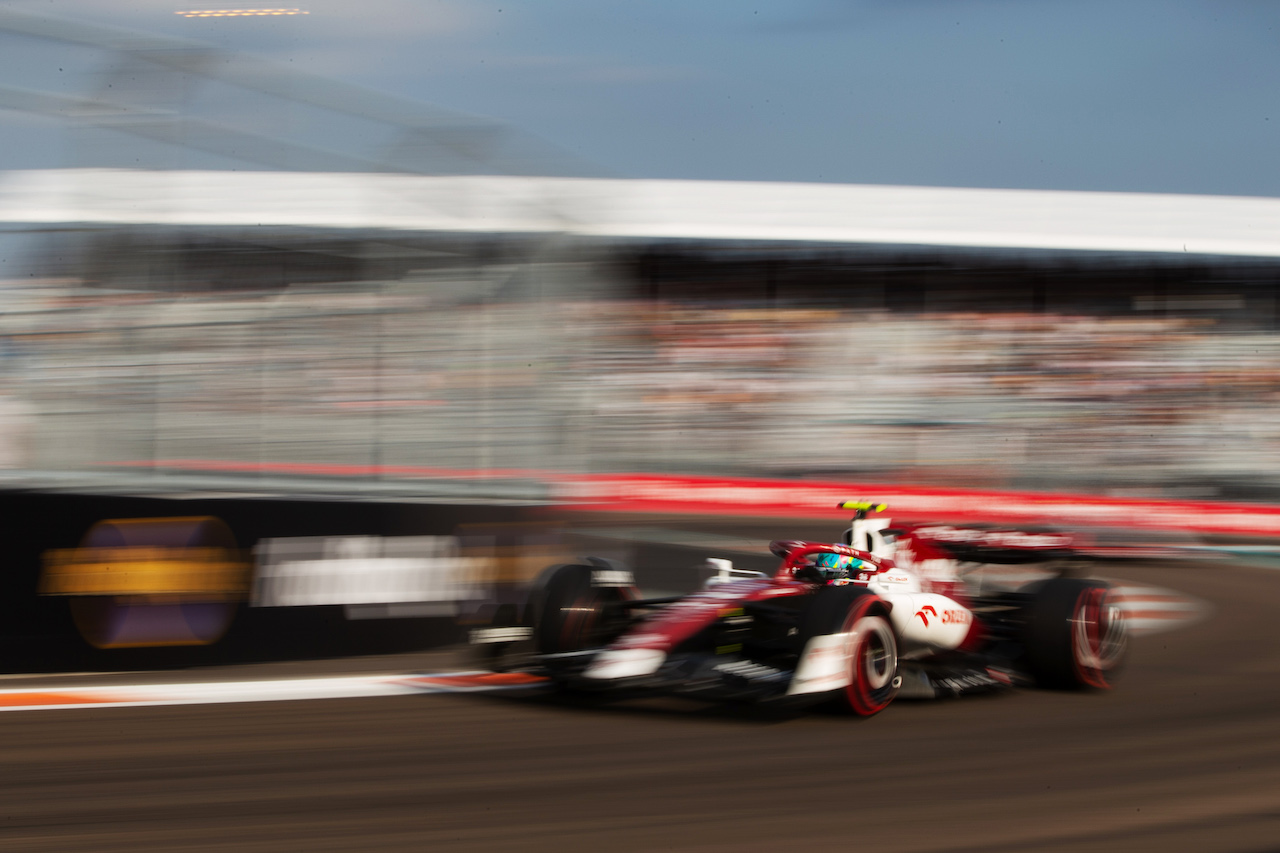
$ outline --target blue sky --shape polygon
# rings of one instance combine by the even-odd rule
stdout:
[[[597,171],[620,176],[1200,193],[1280,196],[1280,4],[1269,2],[970,0],[747,0],[616,2],[605,0],[362,0],[295,0],[309,15],[268,19],[185,19],[175,10],[250,4],[165,0],[11,0],[0,5],[202,40],[271,58],[285,65],[514,124],[573,154]],[[92,90],[97,57],[0,35],[0,84],[70,93]],[[80,165],[62,124],[0,112],[0,167]]]

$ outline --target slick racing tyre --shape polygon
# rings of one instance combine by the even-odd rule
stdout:
[[[1055,578],[1047,582],[1035,592],[1033,601],[1027,606],[1023,640],[1029,672],[1041,686],[1063,689],[1110,689],[1122,665],[1127,648],[1127,630],[1122,612],[1112,599],[1110,586],[1104,581],[1071,578]]]
[[[887,616],[887,608],[882,599],[864,589],[849,587],[823,587],[818,591],[803,618],[799,635],[801,649],[808,647],[810,639],[824,635],[846,635],[843,651],[846,683],[836,693],[837,706],[861,716],[871,716],[886,708],[898,693],[897,654],[896,637]]]
[[[526,620],[532,624],[536,650],[542,655],[570,652],[604,646],[624,630],[629,623],[629,616],[622,604],[638,597],[630,572],[600,565],[562,565],[547,570],[537,585],[528,605]]]

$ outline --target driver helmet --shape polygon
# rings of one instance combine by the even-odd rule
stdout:
[[[851,578],[863,565],[863,561],[851,556],[835,553],[822,553],[814,556],[812,563],[821,575],[824,582],[830,585],[838,585],[842,583],[848,583]]]

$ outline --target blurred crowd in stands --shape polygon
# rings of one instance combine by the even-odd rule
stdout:
[[[759,310],[601,305],[593,320],[599,337],[617,343],[596,348],[603,358],[583,367],[579,382],[592,386],[594,429],[613,437],[613,456],[645,448],[636,460],[687,470],[725,463],[734,470],[987,486],[1090,488],[1105,491],[1202,493],[1280,479],[1280,422],[1272,415],[1280,385],[1280,338],[1267,332],[1222,331],[1212,321],[1182,317],[1096,317],[1010,313],[916,314],[771,309]]]
[[[413,468],[666,472],[807,477],[963,486],[1080,489],[1105,494],[1249,497],[1280,492],[1280,336],[1265,330],[1228,329],[1203,316],[1085,316],[1007,313],[903,313],[603,299],[550,302],[442,299],[431,282],[289,288],[273,294],[190,295],[103,293],[63,280],[6,285],[0,327],[0,464],[51,470],[150,460],[206,459]]]

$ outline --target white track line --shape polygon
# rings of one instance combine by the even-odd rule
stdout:
[[[0,690],[0,711],[43,710],[106,707],[135,707],[377,697],[432,693],[486,692],[535,686],[541,679],[502,678],[482,672],[332,677],[253,681],[178,683],[150,685],[18,688]]]

